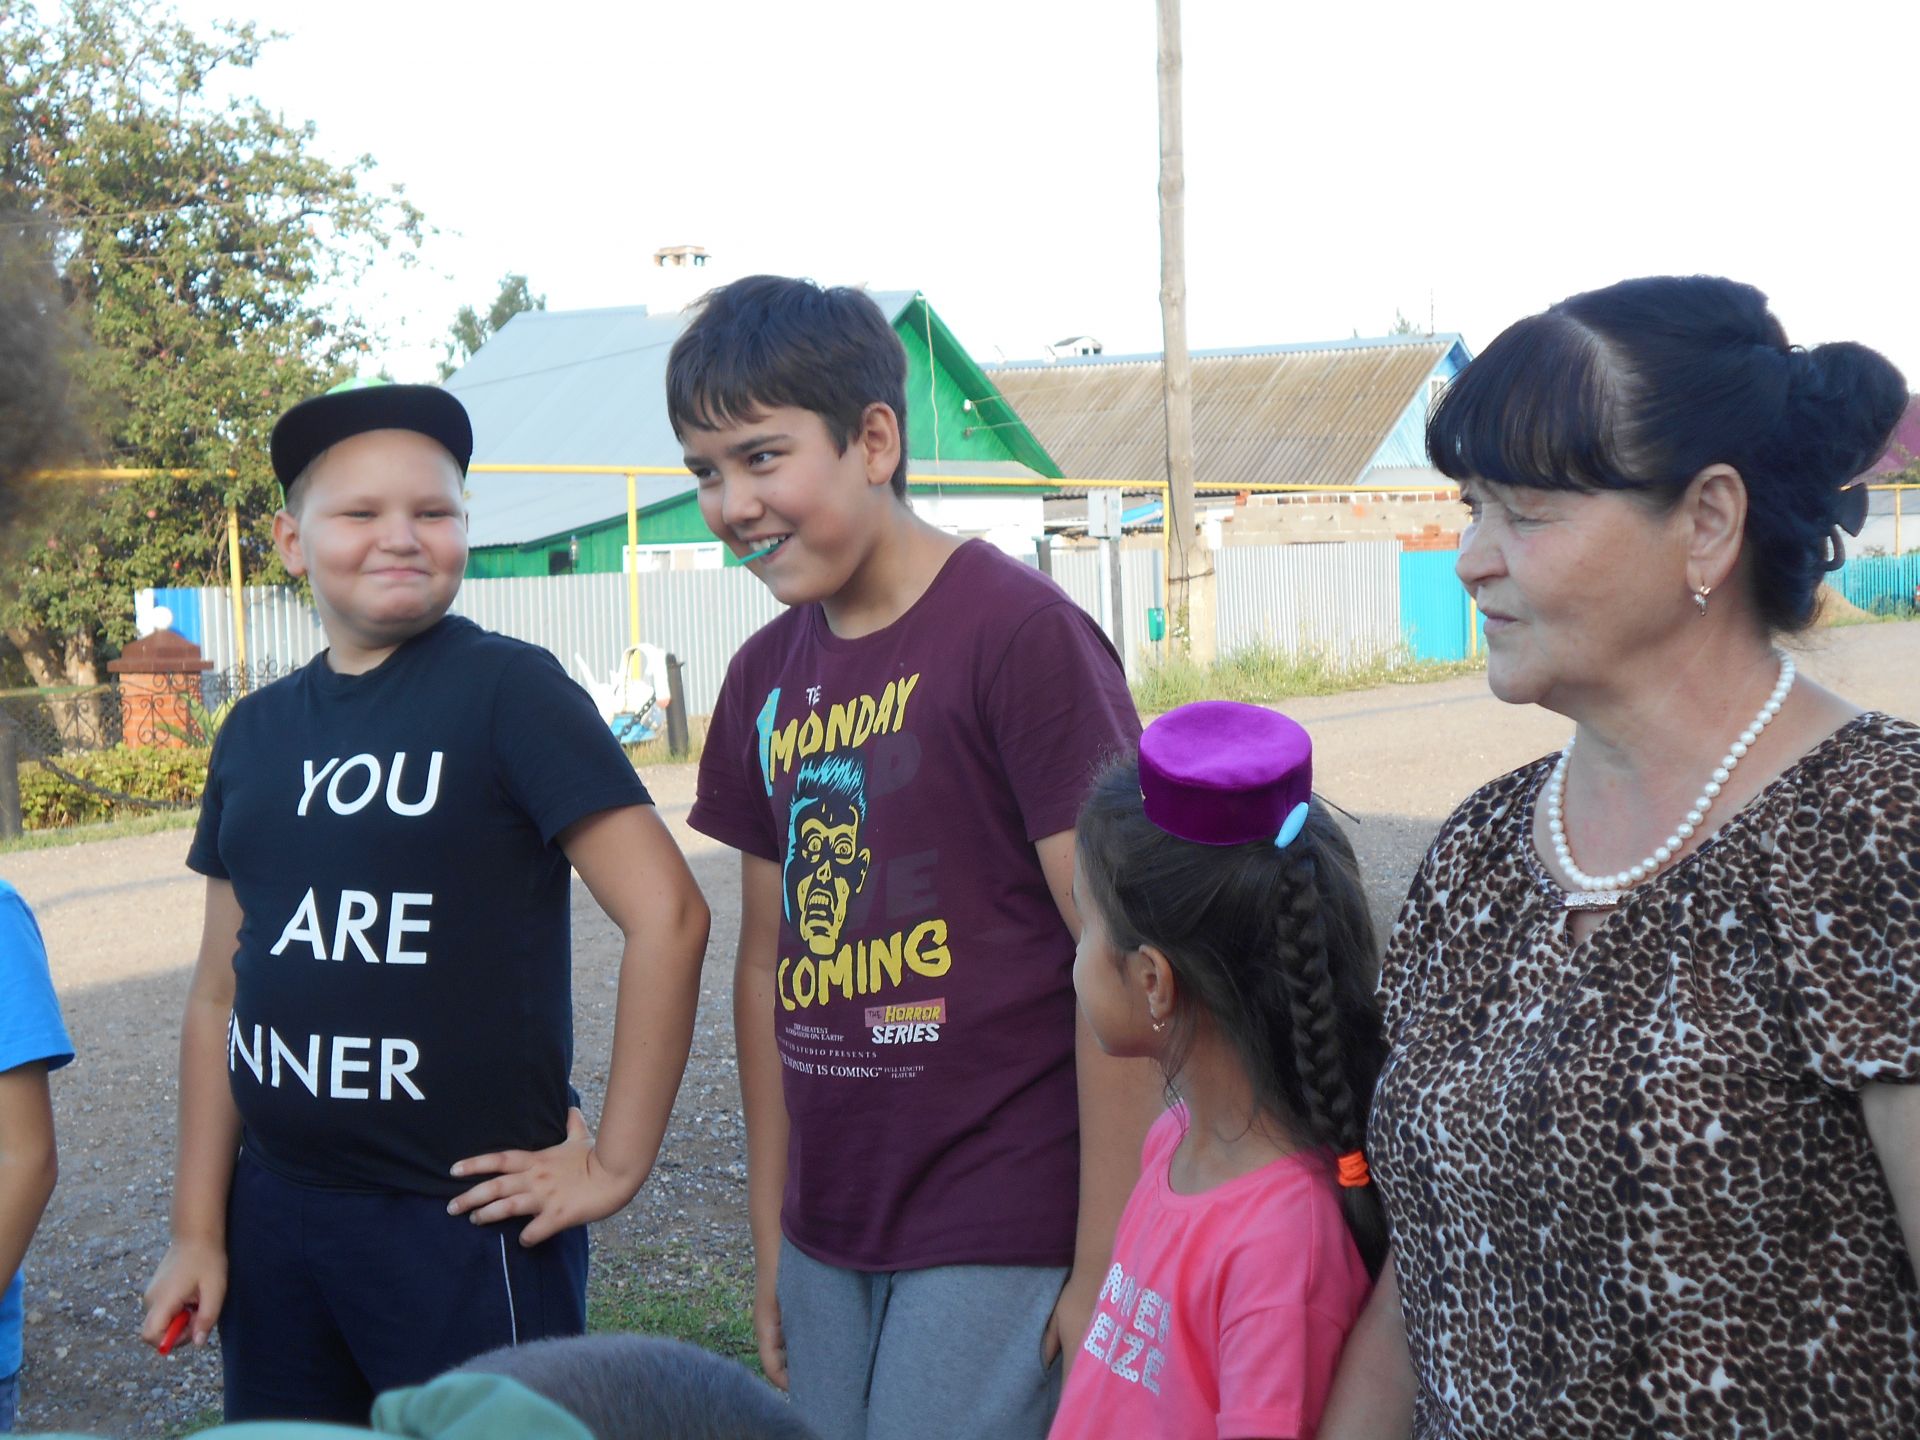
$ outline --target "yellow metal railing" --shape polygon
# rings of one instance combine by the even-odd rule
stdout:
[[[1165,515],[1168,487],[1167,481],[1100,479],[1027,479],[1003,476],[939,474],[933,475],[908,470],[908,485],[1036,489],[1115,488],[1159,496]],[[637,477],[642,476],[692,476],[685,467],[549,464],[474,463],[469,473],[584,475],[624,476],[627,484],[629,552],[638,552]],[[630,646],[640,644],[639,585],[637,565],[627,564]],[[1164,572],[1171,574],[1171,545],[1169,527],[1161,525]],[[1335,492],[1343,487],[1271,487]],[[1249,487],[1237,486],[1196,488],[1236,492]],[[1434,487],[1403,487],[1409,490]]]
[[[917,473],[909,470],[908,483],[929,487],[953,486],[999,488],[1116,489],[1159,497],[1162,507],[1163,575],[1172,575],[1171,528],[1166,522],[1170,487],[1166,480],[1099,478],[1027,479],[1003,476]],[[691,476],[684,466],[477,463],[470,466],[471,473],[621,476],[626,480],[628,554],[636,555],[638,547],[637,477],[644,476]],[[1350,499],[1376,495],[1444,495],[1459,488],[1444,480],[1425,485],[1342,486],[1251,482],[1196,482],[1196,492],[1207,494],[1327,494]],[[238,508],[227,506],[229,585],[236,658],[244,679],[247,652]],[[106,467],[46,471],[40,479],[99,481],[157,478],[189,478],[201,472],[191,470]],[[1903,554],[1903,493],[1920,489],[1920,480],[1868,484],[1867,490],[1893,492],[1893,554]],[[636,563],[624,565],[627,574],[629,645],[640,644],[639,574]],[[1470,595],[1467,599],[1469,654],[1479,653],[1475,608]]]

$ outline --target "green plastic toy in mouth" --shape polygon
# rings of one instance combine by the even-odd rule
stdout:
[[[742,564],[749,564],[766,558],[779,548],[790,537],[782,536],[763,548],[742,557]]]

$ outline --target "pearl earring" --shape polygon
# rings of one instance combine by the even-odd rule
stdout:
[[[1151,1018],[1151,1029],[1157,1035],[1163,1034],[1167,1028],[1168,1020],[1164,1017],[1156,1017]]]

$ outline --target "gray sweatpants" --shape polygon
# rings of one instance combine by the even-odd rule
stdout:
[[[965,1265],[873,1274],[824,1265],[783,1240],[777,1286],[792,1399],[799,1416],[825,1440],[1043,1440],[1059,1398],[1060,1363],[1042,1364],[1044,1332],[1068,1272],[1063,1268]]]

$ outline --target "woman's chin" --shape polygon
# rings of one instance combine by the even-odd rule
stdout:
[[[1494,696],[1505,703],[1518,705],[1539,703],[1544,689],[1526,667],[1490,654],[1487,673],[1489,689]]]

